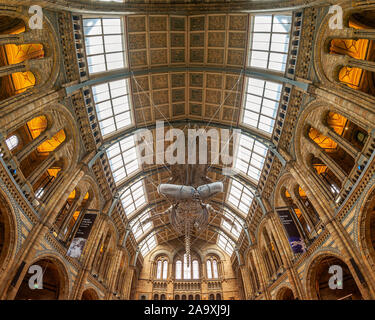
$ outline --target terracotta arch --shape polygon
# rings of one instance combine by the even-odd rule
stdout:
[[[89,289],[84,290],[81,297],[81,300],[100,300],[99,296],[95,289],[91,288],[87,288]]]
[[[43,280],[47,276],[49,280],[55,281],[56,289],[55,296],[50,295],[42,293],[42,291],[47,291],[49,287],[45,285],[45,279],[43,283],[44,288],[41,290],[41,294],[37,291],[38,294],[36,299],[33,295],[34,291],[31,291],[28,287],[28,279],[30,275],[26,272],[15,297],[15,299],[48,300],[52,299],[61,300],[65,300],[69,299],[70,289],[70,281],[68,273],[66,264],[61,257],[54,253],[49,253],[44,255],[40,255],[36,258],[30,263],[26,267],[27,271],[31,266],[35,265],[39,265],[43,268],[44,276]]]
[[[347,268],[353,281],[353,283],[357,288],[360,295],[362,294],[360,291],[360,286],[355,279],[353,275],[353,271],[350,265],[350,262],[335,249],[324,249],[316,251],[314,255],[311,256],[309,262],[305,268],[305,272],[303,282],[306,291],[306,295],[309,300],[315,300],[319,299],[317,290],[315,286],[316,274],[321,263],[327,258],[331,258],[344,268]],[[328,273],[328,267],[327,269],[327,275]],[[328,287],[328,280],[327,285]]]
[[[17,242],[17,227],[16,223],[17,219],[15,215],[14,210],[12,206],[7,199],[7,198],[0,188],[0,245],[1,243],[0,250],[0,276],[5,273],[5,270],[11,265],[14,258],[16,252]]]
[[[277,292],[275,298],[277,300],[294,300],[297,298],[295,298],[296,296],[294,290],[289,286],[282,286]]]

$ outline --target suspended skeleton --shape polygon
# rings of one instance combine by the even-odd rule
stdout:
[[[168,215],[172,226],[179,235],[184,236],[185,247],[185,251],[187,258],[187,263],[190,264],[191,241],[192,233],[194,232],[200,232],[208,228],[210,213],[225,220],[229,224],[233,226],[237,231],[237,228],[233,221],[220,212],[216,210],[209,204],[205,203],[206,200],[218,193],[223,192],[224,187],[222,182],[214,182],[212,183],[204,184],[197,187],[175,184],[160,184],[158,188],[158,193],[168,198],[172,204],[170,208],[163,213],[154,215],[144,221],[143,225],[149,222]],[[209,180],[205,177],[199,180],[207,182]]]

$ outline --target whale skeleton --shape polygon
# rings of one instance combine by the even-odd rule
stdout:
[[[154,220],[168,216],[171,224],[177,233],[185,237],[185,251],[187,258],[187,263],[190,264],[191,258],[190,252],[191,240],[191,235],[193,231],[201,231],[207,229],[209,222],[208,220],[210,213],[225,220],[229,225],[233,226],[235,230],[239,231],[235,223],[229,218],[222,213],[216,210],[209,204],[204,203],[204,200],[206,200],[218,193],[223,192],[224,186],[222,182],[215,182],[202,185],[195,188],[192,186],[169,184],[160,184],[158,187],[158,193],[168,198],[173,204],[163,213],[153,215],[140,223],[137,229],[142,225],[144,225]]]

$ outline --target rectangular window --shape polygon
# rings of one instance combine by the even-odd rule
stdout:
[[[236,158],[235,159],[235,168],[239,170],[257,183],[259,180],[264,164],[268,149],[264,145],[245,135],[241,134]]]
[[[132,124],[128,88],[128,79],[122,79],[120,80],[114,81],[93,86],[92,91],[95,104],[96,112],[101,132],[103,136],[107,135],[124,128]]]
[[[145,213],[133,220],[130,225],[132,229],[132,231],[136,240],[138,241],[141,237],[142,236],[152,228],[152,222],[150,222],[144,223],[146,219],[150,218],[150,213],[149,211]]]
[[[140,253],[141,251],[142,256],[144,256],[156,247],[157,243],[156,239],[155,234],[153,234],[146,240],[141,248]]]
[[[121,199],[121,200],[126,216],[128,216],[146,204],[146,202],[144,186],[143,180],[134,184],[130,187],[122,194]]]
[[[240,235],[242,229],[242,225],[241,224],[234,214],[230,212],[227,210],[224,211],[224,216],[229,219],[232,223],[230,223],[224,219],[222,219],[222,227],[225,229],[237,239]]]
[[[225,251],[230,255],[232,255],[233,251],[234,251],[233,246],[235,244],[231,244],[230,240],[225,237],[221,234],[219,234],[218,237],[218,241],[217,243],[219,247]]]
[[[251,20],[250,48],[249,59],[249,66],[254,67],[273,70],[281,72],[284,72],[286,68],[292,19],[292,15],[254,15]]]
[[[137,172],[140,168],[137,157],[134,136],[130,136],[125,138],[119,142],[117,142],[113,145],[107,149],[107,155],[113,175],[114,179],[117,184],[127,177],[133,173]]]
[[[244,125],[254,127],[272,135],[277,114],[279,107],[283,85],[279,83],[252,78],[248,78],[245,97],[243,117],[242,120]]]
[[[239,209],[246,217],[248,213],[253,199],[253,196],[249,189],[244,185],[240,183],[235,180],[232,180],[228,195],[228,200],[229,204],[230,204],[237,209]]]
[[[91,74],[124,68],[125,67],[124,52],[123,29],[124,31],[122,20],[119,18],[83,18],[83,24],[85,40],[86,53],[89,71],[90,75]]]

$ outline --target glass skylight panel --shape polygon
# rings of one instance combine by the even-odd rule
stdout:
[[[252,31],[250,37],[250,58],[249,65],[252,67],[275,70],[276,71],[284,72],[286,68],[292,19],[292,15],[256,15],[252,17]]]
[[[143,180],[142,180],[134,184],[133,184],[133,185],[125,191],[121,197],[122,206],[123,206],[126,215],[128,216],[146,204],[146,200],[145,195]],[[142,227],[145,228],[145,226]]]
[[[224,216],[226,217],[234,223],[232,224],[228,223],[226,220],[222,219],[222,227],[228,231],[230,233],[231,233],[237,240],[239,236],[242,229],[242,227],[240,223],[236,218],[235,215],[226,210],[225,209]]]
[[[137,157],[134,136],[130,136],[116,143],[112,146],[107,149],[107,154],[115,182],[117,183],[140,169],[140,166]]]
[[[264,164],[266,155],[268,149],[262,144],[247,136],[242,134],[239,140],[239,144],[237,154],[235,161],[235,168],[239,170],[243,173],[251,178],[258,183]]]
[[[85,18],[83,21],[85,40],[86,53],[89,71],[90,74],[124,68],[125,64],[124,55],[123,28],[122,20],[119,18]]]
[[[283,84],[251,78],[248,78],[245,101],[245,104],[243,116],[243,124],[257,128],[268,133],[272,134],[279,106]]]
[[[218,241],[217,243],[219,247],[225,251],[231,256],[234,250],[233,244],[231,244],[230,240],[225,237],[221,234],[219,234],[218,237]]]
[[[241,211],[245,216],[247,215],[251,205],[252,199],[253,201],[253,196],[249,189],[240,183],[233,179],[229,190],[228,200],[229,204],[230,204]]]
[[[155,234],[154,234],[148,238],[143,244],[140,251],[142,255],[143,256],[144,256],[156,247],[157,244]]]
[[[131,117],[127,78],[93,86],[92,91],[95,104],[97,117],[99,122],[100,129],[103,136],[124,128],[128,126],[132,123]]]
[[[150,213],[149,211],[134,219],[131,223],[131,225],[132,231],[136,240],[138,241],[141,236],[143,235],[152,228],[152,222],[150,222],[150,221],[144,224],[144,221],[149,218],[150,218]]]

